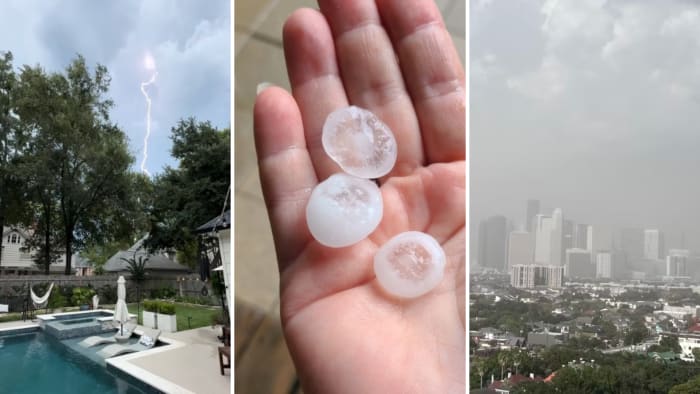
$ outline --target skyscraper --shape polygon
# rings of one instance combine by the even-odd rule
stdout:
[[[563,266],[564,257],[563,240],[563,215],[561,209],[558,208],[553,211],[552,216],[548,216],[540,214],[536,216],[535,229],[535,262],[539,264],[559,266]]]
[[[687,262],[690,254],[688,249],[671,249],[666,259],[666,276],[673,277],[678,277],[687,276],[688,272],[687,268]]]
[[[535,220],[536,216],[540,213],[540,204],[539,200],[530,199],[527,202],[526,214],[525,219],[525,231],[529,232],[534,233]]]
[[[507,261],[508,260],[508,269],[515,265],[528,265],[534,263],[534,236],[532,233],[524,231],[514,231],[509,234]]]
[[[592,263],[590,253],[588,250],[576,248],[566,249],[566,264],[565,275],[571,278],[592,278],[596,276],[596,265]]]
[[[647,259],[656,260],[661,259],[665,255],[664,250],[664,238],[663,233],[656,229],[648,229],[644,231],[644,258]]]
[[[575,225],[574,232],[574,243],[573,247],[588,250],[592,252],[593,230],[592,226],[586,224],[582,224],[580,223]]]
[[[490,217],[486,220],[481,222],[479,228],[479,265],[500,270],[506,270],[506,217],[498,215]]]

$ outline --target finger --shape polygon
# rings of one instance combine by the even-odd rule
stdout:
[[[423,163],[423,151],[418,122],[390,41],[381,23],[377,9],[373,1],[367,0],[346,1],[336,0],[321,0],[319,3],[321,11],[327,19],[335,39],[335,46],[342,78],[350,103],[368,109],[378,115],[392,130],[395,135],[398,146],[397,162],[391,174],[404,176]]]
[[[293,13],[286,22],[283,31],[285,55],[292,92],[300,110],[306,135],[306,143],[315,172],[319,180],[323,180],[332,174],[340,171],[339,166],[324,152],[321,140],[322,128],[328,114],[334,110],[348,105],[344,89],[339,75],[333,41],[328,25],[321,14],[312,9],[302,9]]]
[[[294,99],[283,89],[272,87],[262,91],[256,99],[254,110],[254,121],[255,139],[261,183],[272,229],[280,270],[285,269],[286,263],[298,255],[310,237],[305,218],[305,207],[312,189],[318,183],[305,141],[301,115]]]
[[[423,143],[428,163],[464,160],[466,135],[465,120],[465,75],[457,53],[437,7],[431,0],[377,0],[379,10],[399,59],[399,63],[416,111],[423,136]]]

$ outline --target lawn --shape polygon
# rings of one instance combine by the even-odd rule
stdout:
[[[177,325],[178,331],[208,326],[212,326],[212,317],[220,314],[222,310],[222,307],[199,306],[188,304],[183,304],[175,303]],[[128,304],[129,313],[137,314],[137,303]],[[139,313],[138,320],[140,325],[142,322],[142,314]],[[143,310],[143,305],[141,305],[141,313]]]

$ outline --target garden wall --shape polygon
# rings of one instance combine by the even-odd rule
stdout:
[[[54,288],[52,292],[60,291],[69,301],[74,287],[89,287],[95,290],[100,297],[100,304],[112,304],[116,302],[117,294],[117,280],[120,275],[112,274],[94,276],[36,275],[26,276],[0,276],[0,304],[8,304],[11,312],[18,312],[22,310],[24,301],[28,296],[28,283],[34,290],[35,294],[42,296],[50,283],[54,282]],[[152,297],[170,297],[174,296],[199,298],[206,297],[210,303],[215,305],[219,304],[218,298],[213,294],[211,284],[202,282],[196,274],[174,276],[160,275],[150,275],[139,289],[141,299]],[[127,294],[127,302],[137,302],[137,287],[135,282],[129,280],[125,274]],[[202,288],[206,288],[207,296],[203,295]]]

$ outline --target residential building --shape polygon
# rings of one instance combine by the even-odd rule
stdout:
[[[34,274],[44,274],[44,269],[36,265],[34,258],[35,251],[31,250],[26,250],[25,246],[31,235],[30,230],[25,230],[15,227],[4,227],[2,233],[3,244],[0,251],[1,255],[0,262],[0,271],[4,274],[29,275]],[[57,261],[50,265],[50,272],[55,273],[63,273],[65,270],[65,255],[61,255]]]
[[[553,288],[560,288],[562,285],[562,281],[564,266],[526,265],[516,265],[511,267],[511,286],[518,288],[534,288],[538,287]]]

